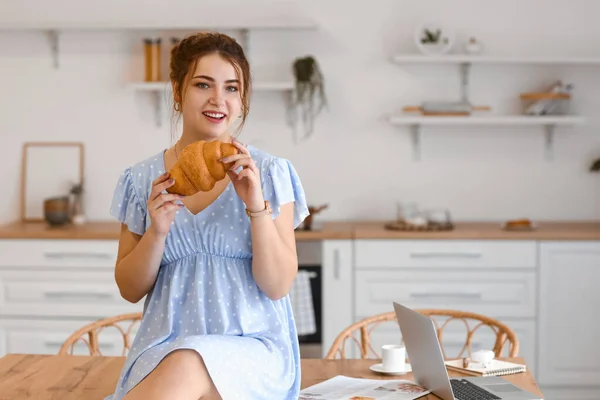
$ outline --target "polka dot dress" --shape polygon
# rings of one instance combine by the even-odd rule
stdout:
[[[252,275],[252,244],[249,220],[245,213],[245,206],[230,183],[224,192],[204,210],[194,216],[185,206],[178,211],[166,240],[166,245],[155,285],[144,300],[144,316],[119,378],[116,389],[106,400],[119,400],[151,372],[168,353],[178,349],[194,349],[201,355],[223,400],[250,400],[297,399],[300,386],[300,364],[298,340],[289,296],[273,302],[259,289]],[[111,207],[111,214],[135,233],[142,235],[151,223],[145,204],[150,194],[152,181],[164,172],[164,155],[162,151],[155,156],[127,168],[118,180]],[[281,205],[294,201],[294,227],[298,226],[308,214],[304,192],[298,175],[289,161],[248,146],[252,156],[260,170],[264,197],[270,201],[275,219]]]

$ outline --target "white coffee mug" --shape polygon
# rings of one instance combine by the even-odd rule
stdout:
[[[406,351],[404,345],[394,345],[391,344],[387,345],[382,345],[382,367],[384,371],[389,372],[405,372],[405,365]]]

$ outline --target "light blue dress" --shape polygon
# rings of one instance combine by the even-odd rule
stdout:
[[[209,373],[223,400],[250,400],[297,399],[300,387],[300,360],[298,339],[289,296],[273,302],[257,286],[252,274],[252,254],[250,224],[244,205],[230,182],[224,192],[204,210],[194,216],[185,206],[178,211],[166,240],[166,245],[155,285],[145,299],[143,319],[124,364],[115,392],[105,399],[119,400],[154,369],[162,358],[175,349],[195,349],[203,358]],[[110,213],[135,233],[142,235],[151,223],[146,206],[153,180],[164,172],[164,151],[126,169],[117,182]],[[281,205],[294,201],[294,229],[309,215],[304,192],[296,170],[288,160],[273,156],[252,146],[247,147],[260,170],[264,197],[270,201],[275,219]]]

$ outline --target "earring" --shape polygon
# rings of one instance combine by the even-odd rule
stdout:
[[[181,111],[181,107],[179,102],[175,102],[174,107],[175,111]]]

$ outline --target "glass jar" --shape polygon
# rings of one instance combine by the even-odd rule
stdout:
[[[145,82],[157,82],[161,80],[161,66],[160,62],[161,48],[161,38],[148,38],[144,40],[145,58]]]

